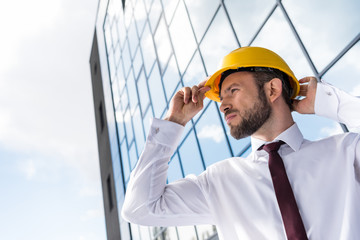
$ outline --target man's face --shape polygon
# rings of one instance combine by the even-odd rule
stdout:
[[[221,102],[220,110],[224,113],[227,124],[230,128],[231,135],[236,139],[244,138],[253,134],[267,121],[271,113],[271,107],[266,99],[264,91],[259,91],[259,90],[251,73],[247,72],[237,72],[229,75],[222,83],[220,96]]]

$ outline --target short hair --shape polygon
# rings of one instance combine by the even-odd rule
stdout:
[[[264,89],[264,84],[268,82],[274,78],[279,78],[282,82],[282,95],[286,103],[289,107],[290,110],[293,110],[291,97],[293,93],[293,89],[291,87],[288,75],[278,69],[266,67],[241,67],[237,69],[230,69],[225,71],[221,74],[221,78],[219,84],[219,93],[221,92],[221,88],[222,84],[226,77],[233,73],[238,72],[250,72],[253,76],[255,80],[255,82],[258,88],[259,92]]]

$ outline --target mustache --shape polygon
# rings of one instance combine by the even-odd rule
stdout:
[[[225,119],[229,114],[235,113],[239,113],[239,111],[234,109],[231,109],[227,111],[226,112],[224,115]]]

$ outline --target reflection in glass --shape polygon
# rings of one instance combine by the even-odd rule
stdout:
[[[120,98],[120,94],[118,86],[118,82],[115,80],[112,84],[112,89],[113,97],[114,105],[116,108],[119,104]]]
[[[192,31],[191,27],[185,8],[184,4],[181,0],[174,16],[174,18],[169,28],[169,30],[174,49],[181,74],[185,69],[196,48],[196,43]]]
[[[133,67],[134,71],[135,77],[136,79],[142,66],[142,62],[140,49],[138,48],[136,52],[135,56],[133,60]]]
[[[120,142],[124,139],[125,135],[124,123],[123,114],[121,110],[120,112],[120,105],[116,110],[115,115],[116,113],[116,117],[118,132]]]
[[[134,8],[134,14],[135,20],[137,27],[139,35],[141,35],[142,32],[144,28],[147,16],[145,6],[143,1],[138,1],[137,0],[136,5]]]
[[[185,0],[186,5],[188,9],[191,21],[192,24],[198,41],[200,41],[205,32],[205,31],[208,26],[216,11],[220,4],[220,0]]]
[[[128,97],[127,88],[124,88],[122,93],[121,94],[121,100],[120,100],[123,111],[124,112],[128,105],[128,100],[129,102]]]
[[[163,5],[164,9],[164,13],[166,18],[167,23],[170,24],[174,14],[174,12],[178,4],[179,0],[170,0],[172,1],[166,0],[162,0]]]
[[[122,61],[123,63],[125,76],[128,76],[129,70],[130,72],[131,62],[130,52],[129,49],[128,42],[127,39],[122,53]]]
[[[199,239],[200,240],[206,240],[208,239],[217,233],[216,228],[215,226],[211,225],[197,225],[196,227]]]
[[[147,89],[146,81],[144,71],[141,71],[141,73],[137,83],[137,88],[139,93],[139,97],[142,111],[144,113],[146,109],[149,104],[149,97]]]
[[[217,69],[222,58],[234,49],[239,47],[233,32],[231,28],[228,20],[222,7],[217,14],[209,29],[204,38],[200,46],[200,50],[204,60],[207,72],[210,75],[214,73]]]
[[[166,95],[168,99],[168,101],[170,100],[175,89],[179,82],[180,78],[176,64],[174,57],[172,57],[165,71],[163,78],[164,88],[165,86]]]
[[[180,146],[179,151],[180,157],[184,172],[185,176],[191,174],[199,175],[200,173],[204,171],[204,169],[198,147],[195,137],[195,135],[193,131],[191,131],[184,143]]]
[[[299,79],[305,76],[312,75],[314,74],[311,69],[296,40],[289,26],[280,10],[276,9],[275,11],[255,40],[252,45],[267,48],[275,52],[281,56],[287,63],[294,73],[297,78]],[[273,41],[269,41],[270,38]]]
[[[143,55],[144,60],[144,64],[147,75],[149,75],[151,69],[154,63],[156,57],[154,48],[153,43],[152,36],[150,33],[149,25],[147,24],[145,24],[145,29],[141,39],[141,47]]]
[[[138,103],[138,98],[136,90],[135,81],[133,75],[134,74],[130,74],[127,80],[127,85],[129,97],[131,110],[131,113],[133,113]]]
[[[179,179],[183,178],[183,177],[180,164],[179,161],[178,155],[176,154],[175,154],[169,163],[168,176],[168,182],[170,183]]]
[[[151,5],[151,9],[149,15],[149,19],[151,27],[151,28],[153,31],[155,30],[159,20],[161,13],[161,5],[160,0],[154,0],[153,4]]]
[[[171,53],[171,47],[165,23],[164,18],[161,18],[159,25],[154,36],[154,39],[159,60],[162,71],[164,70],[165,66],[167,63]]]
[[[116,25],[119,37],[119,40],[121,48],[122,49],[124,45],[126,36],[126,32],[124,24],[123,17],[121,17],[116,21]]]
[[[308,0],[304,0],[296,4],[294,1],[283,1],[283,4],[287,11],[314,63],[320,72],[337,54],[341,52],[348,43],[359,33],[360,19],[360,1],[356,0],[330,1],[322,0],[316,1]]]
[[[148,108],[148,109],[143,119],[143,122],[145,131],[145,135],[147,136],[149,132],[150,126],[153,116],[153,114],[151,108]]]
[[[234,28],[236,32],[242,46],[247,46],[254,36],[274,6],[276,2],[275,0],[270,1],[268,0],[259,0],[243,1],[239,1],[225,0],[224,2]]]
[[[133,117],[134,127],[135,137],[137,145],[137,149],[139,153],[142,152],[144,146],[145,140],[145,138],[142,125],[141,116],[139,107],[137,107]]]
[[[120,147],[121,148],[122,164],[123,169],[124,173],[124,178],[126,182],[128,181],[130,174],[130,167],[129,162],[128,151],[126,141],[123,141]]]
[[[127,33],[129,45],[131,53],[131,57],[133,58],[135,54],[135,52],[139,42],[136,30],[135,21],[132,21],[132,22],[128,30],[128,35]]]
[[[124,116],[125,127],[126,129],[126,134],[128,143],[130,143],[132,141],[133,137],[133,132],[132,128],[131,117],[129,108],[128,107]]]
[[[129,153],[130,164],[131,170],[133,170],[136,164],[138,159],[135,147],[135,142],[132,142],[134,143],[130,146]]]
[[[152,103],[154,108],[155,116],[155,117],[160,118],[162,113],[164,110],[166,106],[166,102],[160,76],[159,71],[157,66],[155,66],[150,77],[148,81],[149,85],[149,88],[151,96]]]
[[[210,165],[221,160],[231,157],[228,145],[227,145],[225,136],[217,110],[215,102],[212,102],[208,108],[201,117],[195,127],[200,144],[202,152],[206,166]]]
[[[181,227],[177,227],[178,231],[179,239],[184,240],[192,240],[197,239],[195,229],[193,226],[179,226]]]

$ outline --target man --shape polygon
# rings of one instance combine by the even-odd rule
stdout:
[[[163,226],[209,224],[216,224],[220,239],[335,239],[360,239],[360,135],[356,133],[347,133],[312,142],[304,139],[291,115],[292,109],[300,113],[309,114],[315,113],[352,126],[360,126],[360,99],[351,96],[331,86],[317,82],[314,77],[307,77],[298,81],[288,66],[278,55],[267,49],[255,47],[246,47],[235,50],[225,57],[222,63],[222,67],[207,80],[192,88],[186,87],[177,92],[172,99],[168,112],[164,120],[154,119],[142,154],[129,182],[122,213],[124,219],[137,224]],[[237,139],[251,135],[252,153],[246,158],[237,157],[224,160],[210,166],[199,176],[191,176],[166,185],[168,162],[176,148],[181,136],[183,126],[202,109],[204,94],[211,99],[221,102],[220,109],[223,113],[232,135]],[[295,96],[304,96],[304,100],[295,100]],[[275,150],[268,147],[277,145]]]

